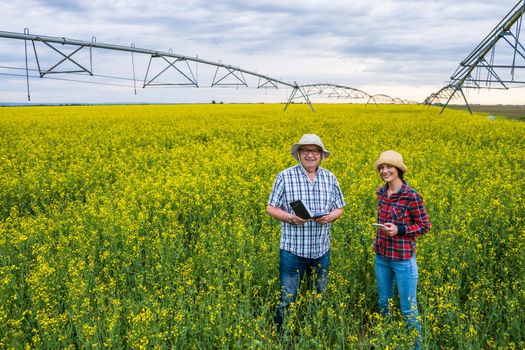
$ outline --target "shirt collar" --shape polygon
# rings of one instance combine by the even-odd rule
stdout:
[[[396,193],[392,194],[392,196],[396,196],[401,195],[405,193],[409,192],[409,186],[407,182],[405,181],[403,181],[402,187]],[[384,183],[386,184],[381,187],[381,194],[383,195],[387,195],[388,183]]]
[[[298,166],[301,171],[302,171],[304,175],[308,176],[308,172],[307,171],[302,164],[302,163],[299,162]],[[322,168],[318,165],[316,170],[315,175],[316,176],[318,175],[321,169]]]

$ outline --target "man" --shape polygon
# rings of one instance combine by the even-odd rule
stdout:
[[[330,233],[331,223],[338,219],[342,214],[345,203],[344,198],[336,177],[329,171],[319,166],[321,161],[329,156],[330,152],[326,150],[320,138],[314,134],[304,134],[298,143],[294,144],[291,149],[292,156],[300,163],[281,172],[276,177],[268,203],[267,213],[281,222],[280,259],[280,279],[281,293],[280,302],[277,307],[275,319],[279,333],[282,328],[283,316],[290,303],[296,300],[299,283],[305,272],[309,276],[315,271],[314,281],[317,292],[321,293],[326,286],[330,259]],[[328,214],[317,218],[306,220],[294,214],[290,203],[300,199],[312,213],[323,212]]]

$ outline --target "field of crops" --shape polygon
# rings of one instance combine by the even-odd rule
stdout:
[[[371,164],[382,150],[394,149],[404,154],[409,171],[405,179],[423,196],[433,227],[430,233],[418,240],[419,294],[423,346],[430,349],[524,349],[525,341],[525,123],[450,110],[438,116],[439,109],[414,106],[317,105],[313,114],[303,105],[293,105],[284,113],[281,105],[184,105],[170,106],[0,107],[0,348],[74,349],[78,348],[279,349],[401,349],[412,342],[399,313],[390,324],[379,317],[372,248],[376,205],[374,189],[382,184]],[[285,324],[290,335],[281,341],[276,337],[273,316],[279,295],[278,264],[280,225],[264,213],[275,174],[295,163],[288,150],[304,133],[317,133],[333,155],[322,164],[338,177],[347,203],[343,217],[333,226],[331,270],[327,289],[323,296],[303,291]]]

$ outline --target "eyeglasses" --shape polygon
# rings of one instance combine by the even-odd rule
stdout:
[[[313,155],[317,156],[321,154],[321,151],[318,149],[309,149],[301,148],[300,151],[303,155],[306,155],[310,153]]]

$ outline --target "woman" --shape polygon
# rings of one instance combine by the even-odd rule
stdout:
[[[376,275],[378,287],[381,314],[385,316],[389,314],[389,299],[394,298],[394,280],[397,285],[401,310],[410,328],[417,330],[420,335],[421,327],[417,318],[418,314],[416,293],[417,289],[418,271],[415,252],[416,238],[428,232],[431,225],[423,203],[421,196],[404,181],[404,175],[408,170],[403,161],[402,155],[397,152],[389,150],[382,153],[373,164],[386,184],[376,190],[378,201],[377,223],[384,226],[377,226],[376,238],[374,242],[374,249],[376,253]],[[420,347],[419,335],[416,341],[416,348]]]

